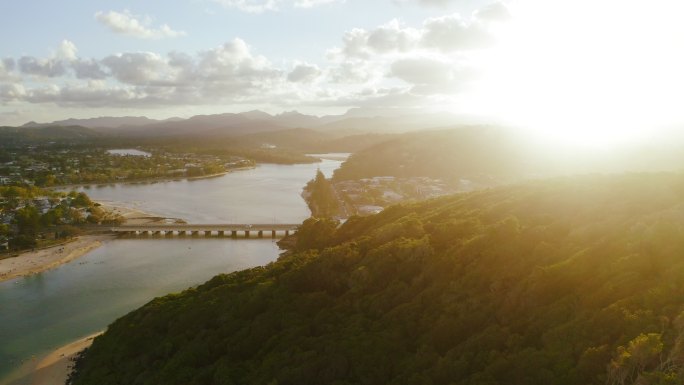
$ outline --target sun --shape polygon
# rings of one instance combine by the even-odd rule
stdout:
[[[481,58],[483,73],[475,99],[480,108],[494,114],[503,122],[523,128],[546,140],[586,146],[613,146],[641,140],[663,127],[684,121],[684,109],[681,104],[684,87],[684,25],[679,19],[684,10],[680,1],[657,0],[646,2],[606,0],[579,1],[529,0],[511,4],[513,20],[498,30],[500,44]]]

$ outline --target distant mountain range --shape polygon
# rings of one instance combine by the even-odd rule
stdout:
[[[30,129],[57,127],[73,127],[78,126],[90,129],[101,135],[128,136],[193,136],[216,137],[235,136],[300,128],[310,129],[342,136],[372,132],[393,133],[451,125],[466,122],[461,116],[445,113],[434,114],[377,110],[367,110],[353,109],[342,115],[315,116],[302,114],[294,111],[273,115],[257,110],[239,113],[229,113],[210,115],[198,115],[187,119],[177,118],[158,120],[142,117],[103,117],[84,119],[69,119],[46,123],[29,122],[20,127]]]
[[[37,123],[33,121],[26,123],[20,127],[35,128],[53,126],[80,126],[88,128],[115,128],[127,126],[140,126],[158,123],[178,121],[183,120],[180,118],[172,118],[164,120],[160,120],[150,119],[146,117],[134,117],[129,116],[125,117],[103,117],[83,119],[69,119],[51,122],[52,123]]]
[[[102,137],[102,134],[92,129],[80,126],[69,125],[69,126],[22,127],[0,127],[0,143],[28,142],[38,142],[58,140],[65,140],[69,141],[82,140],[87,140]]]

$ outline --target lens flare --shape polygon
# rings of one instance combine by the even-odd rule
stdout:
[[[684,24],[677,20],[684,10],[680,2],[659,0],[647,2],[604,0],[600,1],[530,1],[512,4],[513,21],[499,29],[500,44],[483,59],[483,79],[474,100],[479,109],[493,113],[504,122],[525,128],[547,139],[572,144],[594,146],[610,146],[637,141],[653,134],[660,128],[684,121],[683,110],[679,105],[684,87]]]

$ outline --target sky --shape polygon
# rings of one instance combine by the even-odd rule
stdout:
[[[45,122],[68,118],[142,115],[157,118],[260,109],[272,113],[294,110],[317,115],[345,113],[348,109],[446,111],[544,130],[578,140],[637,136],[654,127],[677,125],[684,121],[683,109],[678,105],[684,85],[684,24],[679,21],[684,9],[677,0],[572,0],[187,0],[15,1],[1,0],[0,11],[0,125],[18,125],[30,121]]]

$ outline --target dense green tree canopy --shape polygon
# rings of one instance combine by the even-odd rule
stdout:
[[[314,179],[308,182],[305,188],[305,193],[309,195],[306,200],[313,216],[321,218],[330,218],[340,213],[340,206],[332,185],[329,180],[327,180],[319,168]]]
[[[598,176],[535,182],[389,208],[375,216],[351,219],[335,230],[323,222],[306,222],[298,236],[309,240],[268,266],[216,277],[196,288],[157,299],[114,322],[103,336],[98,337],[80,363],[74,384],[186,384],[644,384],[678,384],[684,382],[684,215],[684,175],[630,175],[618,177]],[[313,242],[312,231],[326,237],[325,242]]]

